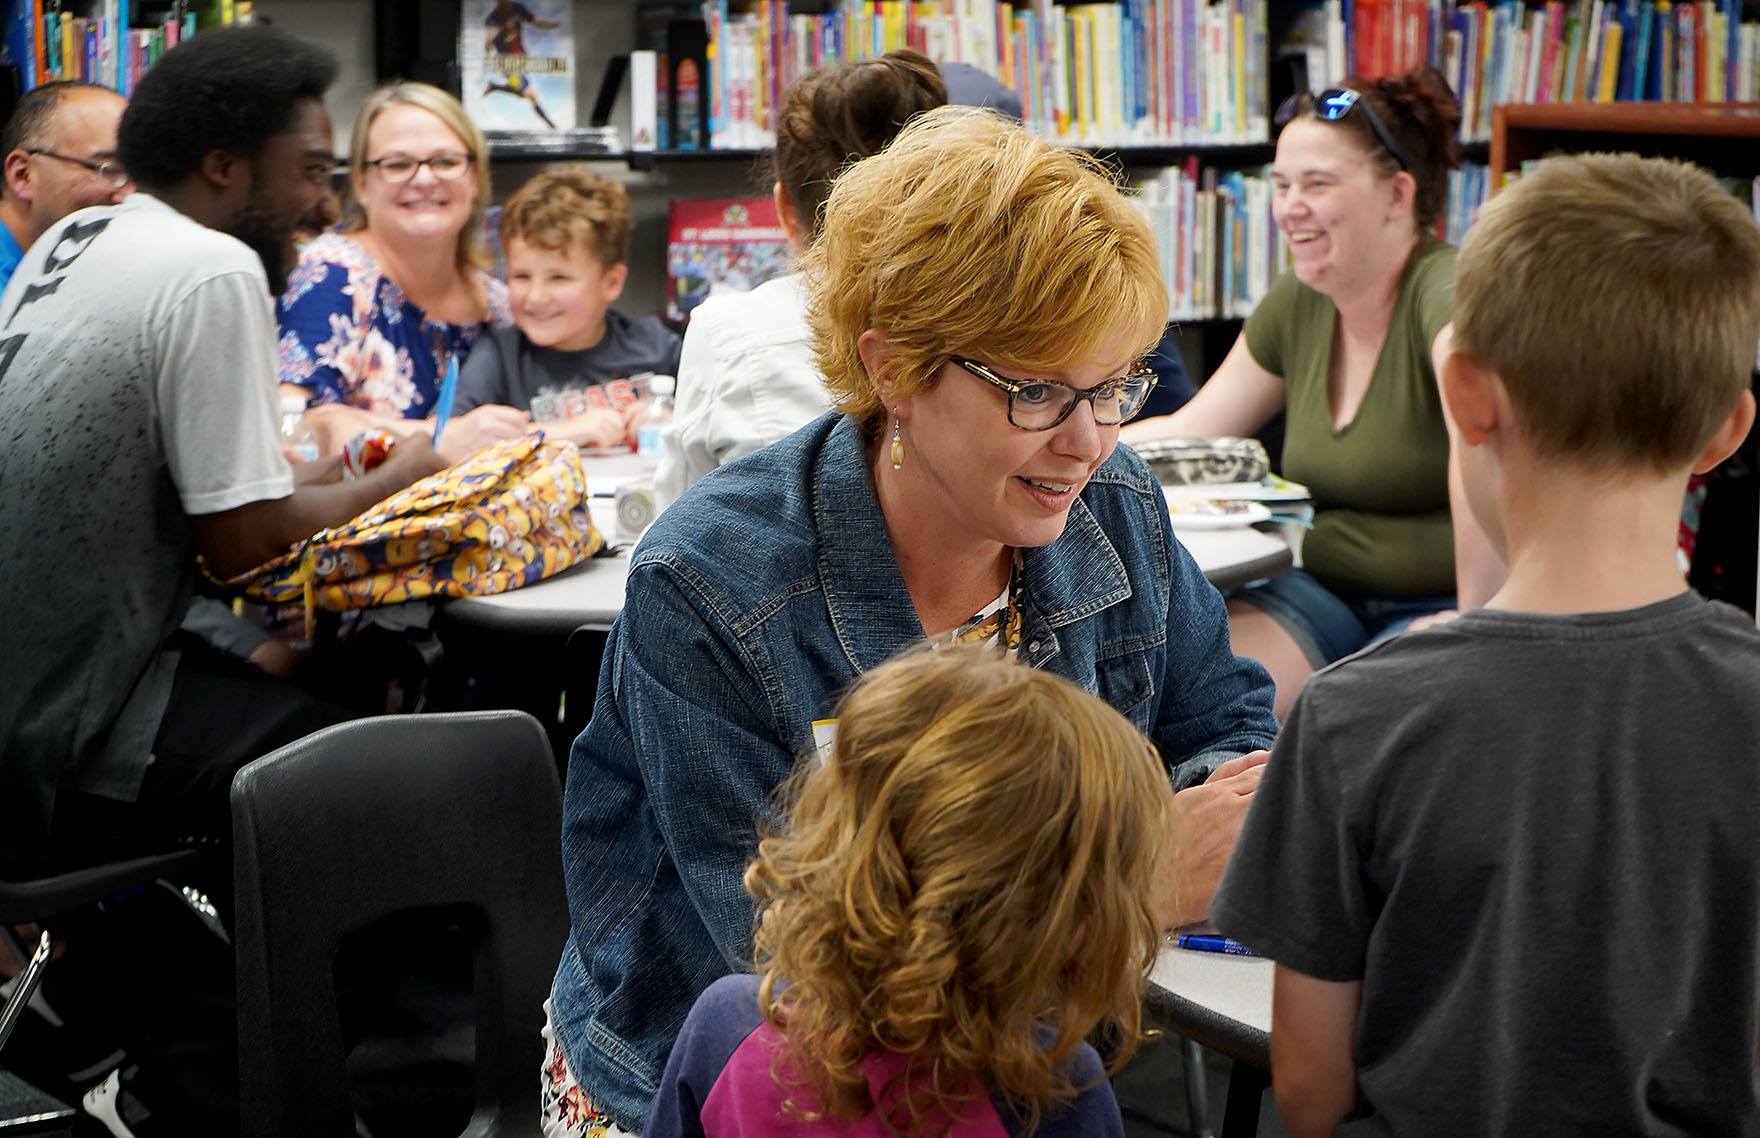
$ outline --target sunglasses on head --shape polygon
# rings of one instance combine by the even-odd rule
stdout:
[[[1367,101],[1363,100],[1360,92],[1346,88],[1330,88],[1316,95],[1303,91],[1293,94],[1280,105],[1274,117],[1274,126],[1280,130],[1300,114],[1310,112],[1318,119],[1328,122],[1340,122],[1354,109],[1361,112],[1377,139],[1402,170],[1410,171],[1410,164],[1394,141],[1392,134]]]

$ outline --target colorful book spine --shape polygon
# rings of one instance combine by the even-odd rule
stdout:
[[[49,38],[46,34],[46,26],[42,0],[32,0],[30,7],[32,16],[33,30],[33,57],[34,65],[30,70],[33,79],[32,86],[48,82],[51,76],[49,68],[48,47]]]
[[[1639,5],[1637,17],[1637,39],[1632,54],[1632,72],[1629,97],[1635,99],[1650,98],[1648,84],[1652,43],[1655,21],[1655,7],[1652,0],[1643,0]]]
[[[1724,81],[1722,97],[1725,101],[1738,101],[1738,76],[1740,72],[1741,56],[1740,46],[1741,38],[1741,19],[1742,9],[1740,0],[1724,0],[1725,35],[1724,46],[1725,58]]]
[[[1678,22],[1676,42],[1679,53],[1676,62],[1676,84],[1674,97],[1677,101],[1688,102],[1695,101],[1697,90],[1696,66],[1698,54],[1697,5],[1692,3],[1683,3],[1677,9]]]
[[[1623,36],[1623,26],[1615,21],[1610,21],[1606,28],[1602,53],[1596,101],[1602,103],[1612,102],[1616,91]]]
[[[1629,91],[1633,67],[1633,57],[1637,32],[1636,25],[1637,0],[1617,0],[1613,26],[1619,28],[1620,48],[1612,53],[1614,68],[1611,93],[1607,101],[1621,101],[1631,98]]]
[[[1670,0],[1656,0],[1658,40],[1657,99],[1664,101],[1676,100],[1675,44],[1678,21]]]

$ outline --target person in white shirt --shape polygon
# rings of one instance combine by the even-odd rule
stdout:
[[[0,668],[0,858],[72,862],[181,844],[225,845],[232,833],[227,791],[238,768],[349,713],[225,658],[179,629],[194,589],[197,554],[217,578],[233,578],[444,466],[425,439],[404,440],[384,464],[359,480],[341,481],[340,462],[288,464],[276,441],[274,298],[294,261],[292,231],[330,179],[332,126],[321,99],[337,72],[330,52],[265,25],[208,32],[167,53],[141,81],[119,127],[119,158],[141,189],[118,205],[74,211],[30,247],[0,302],[0,489],[0,527],[8,536],[0,580],[9,608]],[[223,860],[219,880],[196,880],[213,894],[231,880]],[[205,101],[227,113],[191,115]]]
[[[655,489],[663,507],[709,471],[775,442],[823,413],[831,405],[812,354],[800,277],[793,274],[770,281],[749,292],[711,297],[692,311],[680,358],[675,415],[663,438]],[[912,116],[947,103],[947,87],[935,64],[916,52],[901,49],[871,60],[823,69],[803,77],[786,93],[778,122],[773,193],[781,221],[797,254],[814,238],[821,208],[836,176],[847,164],[881,151]]]

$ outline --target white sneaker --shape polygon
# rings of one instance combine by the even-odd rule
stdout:
[[[114,1138],[135,1138],[134,1133],[123,1121],[118,1110],[118,1100],[121,1093],[120,1068],[114,1070],[101,1082],[89,1089],[82,1098],[82,1107],[90,1115],[102,1123]]]

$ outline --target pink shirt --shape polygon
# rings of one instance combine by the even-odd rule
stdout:
[[[892,1134],[875,1114],[852,1123],[833,1120],[805,1122],[786,1114],[787,1092],[772,1075],[773,1059],[783,1040],[758,1012],[756,976],[738,975],[720,978],[701,995],[684,1024],[668,1062],[657,1097],[643,1131],[644,1137],[756,1138],[783,1135],[794,1138],[883,1138]],[[1117,1104],[1097,1054],[1085,1044],[1072,1057],[1072,1080],[1083,1091],[1064,1113],[1043,1119],[1035,1134],[1040,1138],[1086,1135],[1123,1137]],[[957,1138],[1011,1138],[1025,1131],[1011,1124],[1012,1114],[987,1095],[971,1099],[946,1133]],[[871,1090],[876,1094],[902,1070],[907,1056],[882,1051],[862,1064]]]

